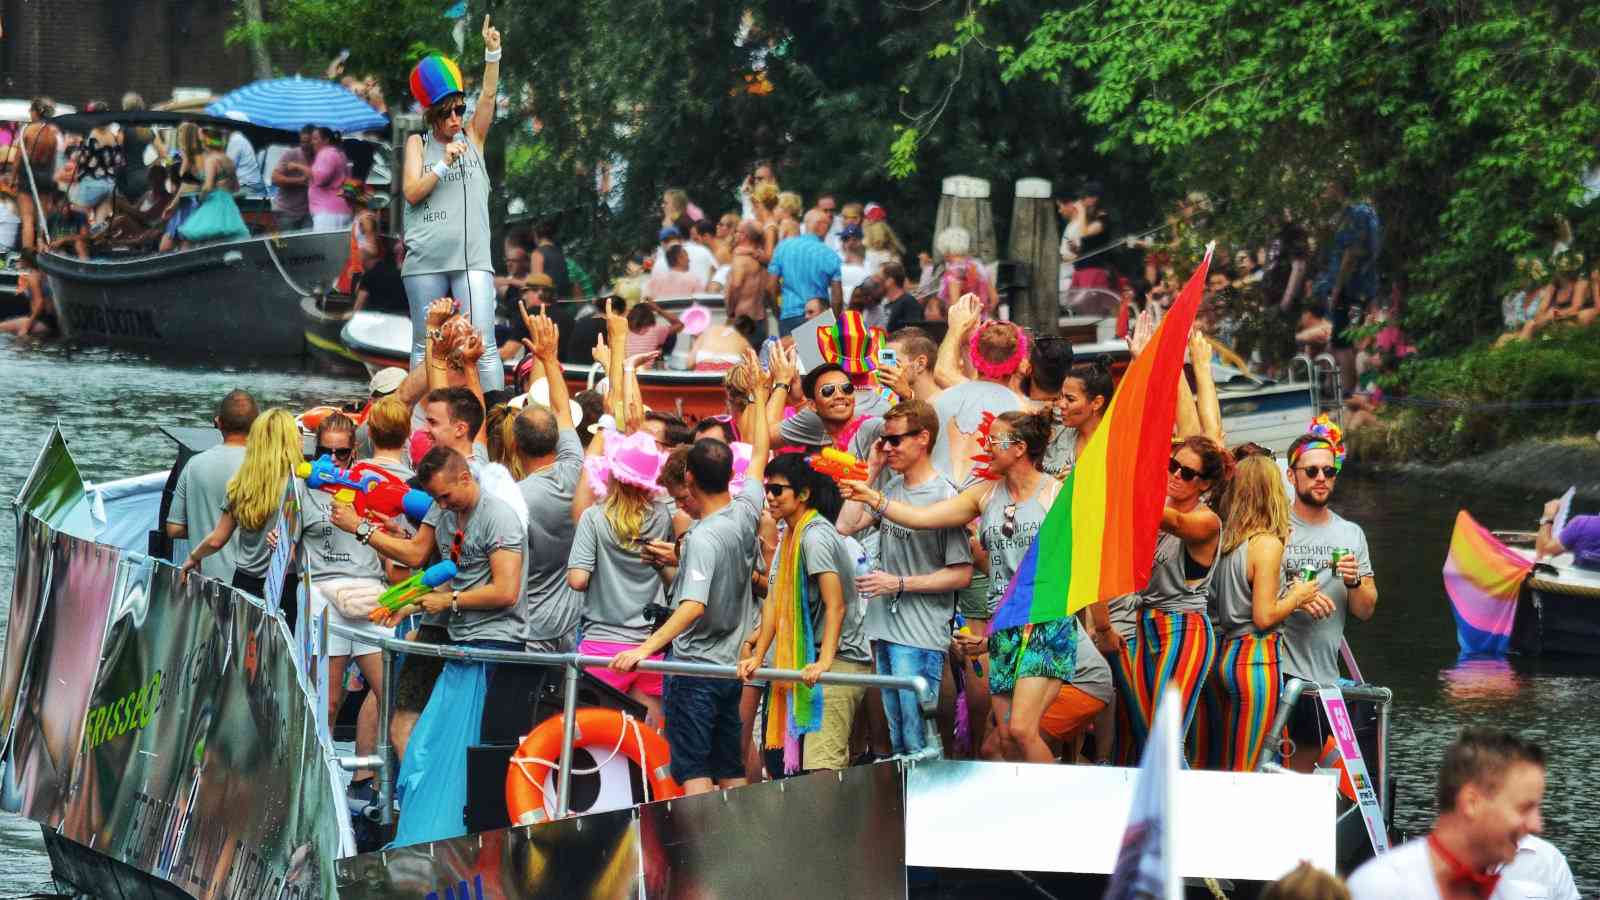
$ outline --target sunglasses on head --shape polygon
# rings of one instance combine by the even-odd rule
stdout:
[[[855,392],[855,386],[851,383],[847,381],[842,383],[833,383],[822,386],[818,388],[818,395],[825,399],[833,397],[837,393],[841,393],[846,396],[852,396]]]
[[[1302,472],[1306,477],[1315,479],[1319,472],[1326,479],[1331,480],[1336,478],[1339,470],[1333,466],[1313,466],[1297,467],[1298,471]]]
[[[1178,475],[1183,481],[1187,482],[1192,481],[1203,476],[1200,471],[1179,463],[1174,456],[1174,458],[1169,459],[1169,473]]]
[[[317,445],[316,450],[316,456],[331,456],[338,459],[348,459],[352,457],[355,451],[353,447],[339,448],[335,449],[320,445]]]

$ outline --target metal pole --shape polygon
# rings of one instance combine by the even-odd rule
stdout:
[[[564,818],[569,812],[571,771],[576,733],[576,711],[579,669],[575,663],[568,663],[565,667],[563,710],[563,726],[562,745],[557,776],[557,801],[555,814],[557,818]]]
[[[1378,790],[1381,809],[1386,821],[1392,812],[1388,771],[1389,749],[1390,703],[1386,701],[1380,701],[1378,705],[1377,762],[1378,776]]]
[[[378,796],[380,808],[380,821],[385,827],[392,824],[393,793],[397,767],[390,743],[390,727],[393,713],[394,653],[385,646],[381,649],[383,685],[379,729],[375,751],[383,763],[378,772],[379,782]]]
[[[943,749],[937,721],[938,703],[938,693],[926,679],[921,676],[912,676],[924,725],[924,748],[918,758],[938,759],[943,757]]]

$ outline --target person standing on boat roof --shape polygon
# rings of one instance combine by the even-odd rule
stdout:
[[[1353,900],[1510,900],[1553,896],[1547,885],[1523,880],[1505,868],[1515,861],[1522,839],[1543,832],[1542,806],[1546,785],[1546,759],[1542,747],[1508,732],[1485,728],[1465,728],[1445,751],[1437,781],[1438,816],[1430,833],[1366,862],[1349,877],[1348,886]]]
[[[1339,657],[1348,615],[1366,621],[1375,614],[1378,596],[1365,534],[1361,527],[1335,514],[1327,505],[1344,462],[1345,450],[1340,429],[1321,416],[1308,433],[1296,439],[1289,447],[1287,477],[1295,496],[1291,511],[1291,534],[1282,559],[1287,579],[1295,579],[1307,569],[1315,570],[1319,591],[1333,602],[1333,613],[1322,618],[1301,610],[1284,621],[1280,650],[1283,675],[1332,686],[1339,678]],[[1298,771],[1311,771],[1331,730],[1314,691],[1306,691],[1289,720],[1289,734],[1296,747],[1290,765]],[[1342,551],[1336,564],[1333,560],[1334,550]]]
[[[284,152],[279,158],[271,177],[274,189],[271,206],[278,231],[292,231],[311,227],[312,221],[308,203],[308,187],[312,162],[316,153],[313,143],[314,126],[305,125],[299,131],[299,145]]]
[[[485,347],[494,347],[495,293],[488,210],[489,184],[482,149],[495,114],[501,44],[501,35],[485,15],[482,31],[486,52],[480,94],[469,121],[461,72],[454,62],[437,55],[426,57],[411,72],[412,93],[424,109],[428,132],[407,138],[403,176],[405,256],[402,273],[410,302],[413,327],[412,368],[422,362],[428,305],[442,297],[452,297],[481,336]],[[478,358],[479,380],[486,390],[504,384],[503,362],[497,353],[486,353]]]
[[[247,438],[259,411],[256,400],[246,391],[235,389],[227,394],[219,404],[213,423],[222,436],[222,442],[199,453],[187,462],[175,488],[164,529],[169,538],[183,539],[193,534],[199,537],[210,534],[220,520],[227,496],[227,486],[244,459]],[[230,544],[202,561],[201,572],[207,577],[226,582],[232,578],[237,555],[236,547]]]

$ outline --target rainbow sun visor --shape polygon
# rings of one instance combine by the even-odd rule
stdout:
[[[455,62],[438,54],[431,54],[417,63],[410,76],[410,88],[414,98],[425,108],[429,108],[442,99],[452,94],[464,93],[463,81],[459,68]]]

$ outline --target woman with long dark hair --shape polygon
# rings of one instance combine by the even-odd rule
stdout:
[[[403,176],[405,255],[402,272],[413,324],[412,368],[420,364],[424,354],[427,306],[441,297],[452,297],[488,346],[494,346],[496,292],[490,249],[488,202],[490,188],[483,155],[484,142],[494,118],[501,47],[500,35],[485,15],[482,31],[486,53],[478,100],[469,120],[461,72],[454,62],[434,54],[421,60],[411,74],[411,92],[425,109],[426,133],[407,138]],[[478,376],[485,391],[503,386],[504,377],[500,355],[486,352],[478,358]]]

